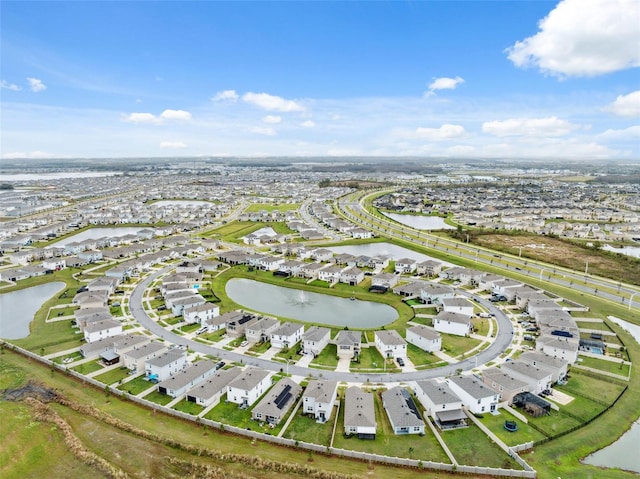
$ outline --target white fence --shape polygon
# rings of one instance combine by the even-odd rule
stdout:
[[[378,455],[356,451],[333,448],[322,445],[297,441],[292,439],[278,437],[248,429],[244,429],[198,417],[160,405],[109,386],[109,393],[126,398],[143,406],[176,417],[214,428],[256,439],[294,448],[326,454],[330,454],[364,461],[418,468],[480,475],[523,478],[536,478],[536,471],[533,470],[516,454],[517,450],[527,449],[531,447],[519,449],[522,445],[511,448],[509,453],[516,461],[531,470],[517,470],[477,466],[457,465],[412,459]],[[70,369],[22,348],[9,343],[0,343],[6,347],[59,370],[84,382],[95,386],[100,389],[106,389],[107,385]]]

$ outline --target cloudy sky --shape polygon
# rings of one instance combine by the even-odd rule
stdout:
[[[640,0],[327,2],[31,2],[3,0],[1,8],[1,153],[4,158],[215,156],[413,156],[463,158],[640,159]]]

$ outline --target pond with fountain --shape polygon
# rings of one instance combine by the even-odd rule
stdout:
[[[391,323],[399,317],[398,312],[391,306],[370,301],[364,301],[287,288],[242,278],[233,278],[226,283],[226,294],[235,302],[251,310],[310,323],[321,324],[336,327],[363,328],[378,328]]]

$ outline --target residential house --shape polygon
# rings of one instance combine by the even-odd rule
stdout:
[[[182,370],[188,366],[187,353],[185,350],[178,348],[172,348],[157,356],[150,358],[145,361],[145,373],[146,377],[152,380],[163,381]]]
[[[343,268],[339,266],[333,265],[327,265],[318,271],[318,280],[325,281],[329,283],[335,283],[339,282],[341,274]]]
[[[395,272],[399,274],[411,274],[415,272],[417,268],[417,261],[413,259],[409,258],[404,258],[396,260],[395,265]]]
[[[151,342],[151,339],[147,336],[143,334],[126,334],[116,340],[113,344],[113,348],[114,352],[121,356],[135,347],[140,347]]]
[[[474,314],[474,306],[471,302],[464,298],[453,297],[455,298],[443,298],[441,302],[444,311],[458,313],[465,315],[469,317]]]
[[[384,358],[392,358],[396,359],[398,358],[407,359],[407,343],[399,334],[396,330],[379,330],[374,332],[374,340],[376,348]]]
[[[337,354],[339,358],[357,359],[361,349],[361,331],[340,330],[337,335],[335,341],[337,348]]]
[[[271,333],[275,331],[280,326],[280,322],[274,318],[262,317],[257,322],[246,325],[245,333],[246,339],[251,343],[257,343],[269,341],[271,337]]]
[[[220,316],[220,307],[212,303],[205,302],[205,303],[196,306],[185,308],[183,311],[183,318],[186,323],[198,323],[204,325],[207,320]]]
[[[552,381],[556,383],[564,381],[568,372],[568,361],[560,358],[555,358],[546,354],[536,351],[528,351],[521,354],[518,359],[520,361],[550,372],[552,376]]]
[[[206,408],[214,406],[218,404],[221,398],[227,391],[227,386],[244,371],[238,367],[233,367],[229,369],[223,369],[217,370],[214,374],[204,381],[195,386],[187,392],[186,398],[188,402],[193,402],[201,406]]]
[[[495,411],[497,409],[499,400],[499,394],[489,386],[470,376],[452,376],[446,380],[451,389],[462,401],[464,406],[474,414],[478,414]]]
[[[418,293],[420,300],[426,304],[441,304],[446,299],[455,297],[455,290],[451,286],[434,283],[422,283],[423,286]]]
[[[323,423],[329,420],[334,406],[336,402],[337,394],[337,381],[318,380],[313,379],[309,381],[307,386],[303,394],[302,401],[303,414],[313,415],[318,423]]]
[[[364,392],[362,389],[356,386],[351,386],[345,391],[344,408],[344,433],[349,436],[355,434],[361,439],[375,439],[377,423],[376,422],[373,394]]]
[[[93,322],[86,325],[84,329],[84,338],[86,342],[91,343],[106,338],[123,334],[122,324],[121,322],[113,319],[105,319],[99,321]]]
[[[416,386],[414,390],[417,398],[425,409],[426,414],[430,415],[441,430],[466,427],[466,423],[467,417],[463,410],[463,401],[449,386],[446,382],[442,382],[435,379],[416,381]]]
[[[541,336],[536,339],[536,350],[555,358],[565,360],[570,364],[574,364],[577,360],[579,345],[579,343],[569,340],[569,338],[564,338],[557,336]]]
[[[364,271],[363,271],[356,267],[348,267],[340,272],[339,281],[348,285],[355,286],[364,280],[365,276]]]
[[[267,423],[274,426],[281,422],[281,421],[295,403],[302,390],[301,386],[290,378],[286,377],[276,383],[273,387],[257,405],[252,410],[252,419],[258,421]]]
[[[424,275],[430,277],[438,276],[442,269],[442,263],[432,260],[426,260],[416,264],[416,273],[420,275]]]
[[[539,394],[543,391],[550,389],[552,382],[552,373],[546,370],[541,369],[537,367],[519,360],[514,361],[509,361],[502,364],[501,370],[507,374],[526,383],[530,387],[526,390],[534,394]]]
[[[221,319],[228,318],[226,322],[226,334],[230,337],[235,338],[239,338],[245,335],[246,328],[250,327],[258,321],[259,321],[260,317],[254,314],[237,311],[222,314]]]
[[[527,382],[517,378],[507,372],[497,368],[496,366],[482,371],[482,378],[483,382],[499,393],[501,402],[505,402],[509,405],[513,405],[513,399],[518,393],[529,391],[529,386]]]
[[[331,331],[329,328],[316,326],[312,326],[305,331],[302,337],[302,349],[305,354],[311,354],[315,357],[329,344]]]
[[[468,315],[452,312],[442,311],[433,317],[433,321],[434,329],[439,332],[461,336],[466,336],[471,331],[472,325],[470,318]]]
[[[167,348],[165,344],[153,341],[152,342],[139,346],[135,346],[131,349],[125,352],[121,356],[124,366],[132,371],[139,372],[144,371],[145,366],[145,362],[149,359],[156,357],[163,353]]]
[[[186,367],[185,369],[180,370],[158,384],[158,392],[168,395],[174,398],[181,396],[194,387],[214,374],[216,370],[216,365],[212,360],[203,359]]]
[[[410,393],[407,389],[396,386],[382,393],[382,402],[395,435],[412,434],[424,434],[425,430],[425,423],[422,418]]]
[[[430,352],[440,351],[442,347],[441,335],[437,331],[422,325],[416,325],[406,329],[406,341],[425,351]]]
[[[318,279],[320,271],[327,265],[320,263],[308,263],[301,266],[299,272],[299,276],[310,279]]]
[[[198,294],[193,294],[193,295],[172,301],[171,309],[173,316],[179,316],[183,315],[184,309],[188,309],[196,307],[205,304],[206,300],[202,296]]]
[[[393,274],[389,273],[379,273],[372,276],[372,288],[377,288],[384,289],[384,291],[391,289],[398,283],[398,275]]]
[[[299,342],[302,338],[304,331],[304,327],[302,324],[290,322],[286,322],[271,332],[270,337],[271,346],[280,349],[289,349]]]
[[[247,367],[241,374],[228,384],[227,389],[227,400],[246,408],[250,406],[261,396],[262,396],[271,385],[271,372],[262,369],[251,367]]]
[[[352,228],[349,232],[353,238],[360,239],[366,239],[371,238],[373,237],[373,233],[371,231],[358,227],[354,228]]]

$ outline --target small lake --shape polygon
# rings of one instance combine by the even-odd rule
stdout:
[[[356,256],[363,255],[372,257],[384,255],[390,256],[391,260],[396,260],[404,258],[414,259],[418,261],[433,260],[433,258],[406,248],[389,243],[371,243],[355,245],[337,246],[327,246],[326,248],[337,254],[344,253],[351,254]],[[439,260],[444,266],[453,266],[450,263]]]
[[[65,246],[70,243],[82,241],[88,239],[99,239],[105,237],[113,238],[114,237],[119,237],[131,234],[135,234],[145,229],[149,229],[150,228],[138,227],[110,227],[106,228],[91,228],[51,244],[57,247]]]
[[[7,339],[20,339],[29,336],[29,325],[34,318],[35,314],[46,301],[63,290],[67,286],[62,282],[52,282],[8,293],[0,294],[0,310],[2,314],[0,321],[0,337]]]
[[[388,213],[382,213],[389,218],[394,220],[397,222],[416,229],[425,230],[454,229],[455,228],[445,223],[444,218],[437,216],[413,215],[406,214]]]
[[[203,200],[162,200],[149,204],[150,207],[164,207],[168,206],[185,207],[196,207],[213,206],[213,203]]]
[[[638,445],[640,442],[640,419],[631,426],[631,428],[612,444],[586,457],[582,462],[591,465],[601,467],[614,467],[640,473],[640,461],[638,458]],[[615,317],[610,316],[607,318],[614,322],[630,333],[639,344],[640,342],[640,326],[636,325]]]
[[[640,258],[640,247],[630,246],[624,246],[619,248],[613,247],[609,245],[605,245],[601,248],[606,251],[613,252],[630,256],[637,258]]]
[[[226,283],[226,293],[232,300],[241,305],[256,311],[306,322],[341,327],[347,326],[351,328],[378,328],[394,321],[399,317],[397,311],[389,305],[367,301],[353,300],[272,285],[248,279],[234,278]]]

